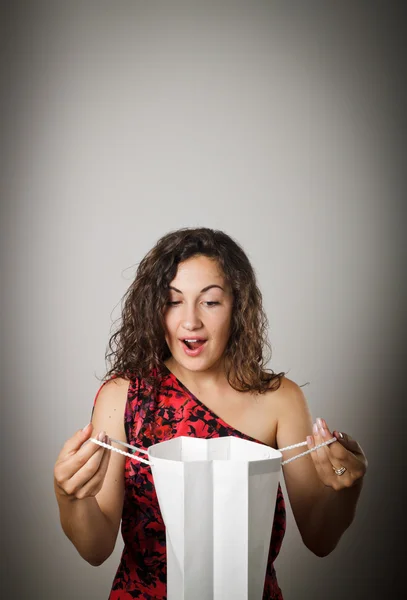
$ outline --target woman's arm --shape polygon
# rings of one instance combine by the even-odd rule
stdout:
[[[277,445],[281,448],[307,439],[309,448],[333,437],[340,440],[285,465],[283,469],[288,495],[295,519],[305,545],[318,556],[326,556],[334,549],[345,531],[353,521],[367,462],[359,445],[344,434],[343,440],[338,433],[335,437],[328,429],[324,420],[320,420],[313,426],[306,400],[301,389],[291,380],[284,378],[282,382],[283,391],[279,414],[277,433]],[[341,476],[334,473],[332,466],[338,467],[345,466],[347,471]],[[284,459],[289,458],[304,449],[284,453]]]
[[[93,412],[92,421],[83,431],[79,431],[66,442],[57,460],[54,471],[54,488],[59,507],[62,528],[82,557],[94,566],[102,564],[111,554],[115,546],[122,513],[124,492],[124,469],[125,457],[96,445],[92,442],[86,441],[91,437],[95,437],[101,432],[107,432],[109,437],[126,441],[124,426],[124,412],[129,382],[123,379],[117,378],[106,383],[101,389]]]

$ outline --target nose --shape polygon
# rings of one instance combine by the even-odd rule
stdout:
[[[182,316],[182,325],[187,331],[191,331],[199,328],[203,325],[200,319],[196,308],[193,304],[189,306],[185,306],[184,312]]]

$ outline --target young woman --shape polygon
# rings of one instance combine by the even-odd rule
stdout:
[[[164,235],[139,264],[135,280],[126,293],[120,326],[109,341],[110,368],[95,399],[91,423],[67,440],[58,457],[54,471],[55,489],[63,530],[83,558],[93,565],[101,565],[113,552],[120,524],[125,545],[109,600],[166,599],[166,566],[165,531],[149,467],[87,441],[92,435],[111,444],[111,437],[145,449],[151,445],[181,435],[208,438],[231,435],[281,448],[307,439],[309,449],[334,436],[338,440],[284,466],[283,471],[290,503],[304,543],[315,555],[324,556],[331,552],[353,519],[367,464],[363,451],[348,435],[330,430],[323,418],[312,423],[306,400],[299,386],[282,374],[265,369],[269,347],[266,336],[267,322],[252,266],[241,247],[223,232],[204,228],[186,228]],[[273,564],[280,548],[285,529],[285,500],[279,487],[265,583],[263,600],[282,599]]]

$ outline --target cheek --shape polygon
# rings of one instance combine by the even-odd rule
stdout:
[[[223,331],[223,336],[222,336],[225,343],[227,343],[228,340],[230,336],[230,323],[228,323],[225,327]]]
[[[224,343],[229,339],[231,323],[231,319],[230,318],[226,318],[219,322],[216,328],[213,333],[215,338],[220,342]]]

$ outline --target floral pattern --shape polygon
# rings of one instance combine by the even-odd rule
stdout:
[[[125,470],[125,494],[121,528],[124,544],[121,560],[113,584],[109,600],[166,600],[166,549],[165,526],[161,515],[150,468],[144,464],[126,457]],[[144,380],[136,377],[130,382],[125,414],[125,427],[128,443],[146,449],[151,445],[183,435],[205,438],[223,437],[231,435],[253,441],[257,441],[231,427],[196,398],[166,367],[158,392],[154,392]],[[283,600],[278,584],[273,564],[279,552],[285,531],[285,502],[279,485],[264,589],[263,600]]]

